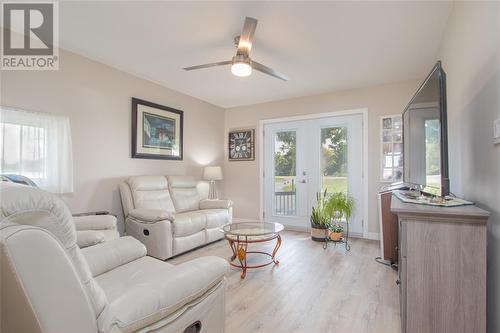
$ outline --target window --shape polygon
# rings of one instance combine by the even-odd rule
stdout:
[[[381,182],[395,182],[402,181],[403,175],[403,151],[402,128],[402,115],[393,115],[391,116],[385,116],[381,117],[381,141],[382,151],[381,158],[382,165]]]
[[[292,216],[296,216],[296,183],[297,179],[296,174],[296,137],[297,135],[295,130],[291,130],[289,131],[281,131],[275,133],[274,148],[274,194],[275,198],[274,205],[274,215]]]
[[[347,193],[348,191],[348,165],[347,156],[348,152],[347,131],[348,131],[347,127],[330,127],[321,129],[321,160],[322,192],[326,189],[328,193],[342,192]]]
[[[54,193],[68,193],[73,191],[73,181],[72,158],[70,125],[68,117],[49,114],[18,110],[0,107],[0,173],[22,175],[31,179],[41,188]]]

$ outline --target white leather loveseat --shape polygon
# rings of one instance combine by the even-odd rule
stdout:
[[[190,176],[138,176],[131,177],[120,185],[120,190],[125,219],[126,233],[141,241],[146,247],[149,255],[163,260],[222,238],[220,227],[232,222],[232,203],[228,200],[210,200],[203,198],[194,178]]]
[[[77,245],[75,228],[69,210],[59,198],[36,188],[10,183],[0,183],[0,291],[1,295],[0,318],[0,332],[47,333],[89,333],[150,332],[167,333],[224,332],[225,314],[225,274],[228,268],[227,261],[217,257],[204,257],[175,266],[147,256],[145,246],[131,236],[111,240],[81,250]]]

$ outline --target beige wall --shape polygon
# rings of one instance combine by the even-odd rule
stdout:
[[[500,144],[493,145],[493,120],[500,118],[500,2],[482,3],[455,2],[442,43],[439,56],[447,73],[447,80],[450,174],[451,190],[457,194],[475,202],[492,213],[489,223],[488,242],[488,332],[500,332],[500,166]]]
[[[380,185],[380,141],[379,132],[380,116],[384,115],[401,113],[417,89],[420,80],[414,81],[332,93],[242,107],[233,108],[226,110],[226,135],[229,129],[245,127],[258,129],[259,120],[293,116],[299,115],[368,108],[368,189],[369,200],[368,204],[369,214],[368,228],[370,233],[379,233],[376,195]],[[256,161],[245,162],[225,162],[225,195],[235,201],[234,212],[235,217],[245,219],[259,219],[259,151],[262,147],[257,138],[256,145]]]
[[[119,182],[129,175],[156,174],[191,174],[200,177],[203,164],[221,164],[223,157],[224,110],[218,107],[117,70],[72,53],[61,50],[59,71],[6,71],[1,73],[1,105],[37,111],[50,112],[69,116],[72,130],[74,165],[74,194],[63,196],[73,213],[98,210],[107,210],[120,215],[120,222],[122,213],[118,189]],[[173,161],[138,159],[131,159],[131,97],[135,97],[179,109],[184,110],[184,161]]]

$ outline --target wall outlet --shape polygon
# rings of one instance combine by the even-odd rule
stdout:
[[[500,119],[498,119],[494,121],[494,144],[500,144]]]

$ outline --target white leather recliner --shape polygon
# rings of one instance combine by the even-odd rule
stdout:
[[[223,234],[219,229],[224,225],[232,222],[232,202],[228,200],[210,200],[202,198],[195,179],[190,176],[138,176],[131,177],[120,185],[120,190],[125,219],[125,225],[126,233],[140,240],[146,247],[149,255],[163,260],[195,248],[223,238]]]
[[[228,268],[227,261],[217,257],[204,257],[175,266],[147,256],[145,247],[137,240],[129,236],[112,240],[81,250],[76,243],[76,233],[71,214],[63,202],[55,196],[36,188],[10,183],[0,183],[0,331],[7,333],[21,332],[25,333],[148,332],[195,333],[224,332],[225,312],[225,274]]]

